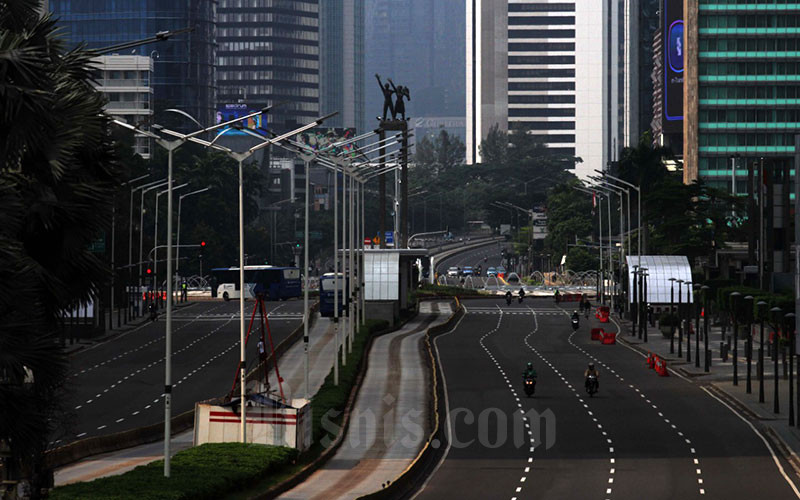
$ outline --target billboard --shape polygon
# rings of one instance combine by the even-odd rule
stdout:
[[[682,130],[683,122],[684,43],[683,0],[663,0],[662,12],[664,85],[663,96],[664,101],[663,106],[664,119],[663,128],[665,132],[677,132]]]
[[[296,141],[306,148],[316,151],[326,148],[335,143],[354,138],[356,136],[354,128],[329,127],[318,127],[303,132],[297,135]],[[355,146],[352,144],[348,144],[341,147],[336,147],[327,151],[335,155],[343,152],[347,155],[355,155]]]
[[[217,124],[225,122],[257,112],[258,110],[250,109],[248,105],[243,103],[235,104],[222,104],[217,106],[216,117],[215,123]],[[267,136],[267,120],[266,115],[257,115],[247,119],[243,124],[247,128],[263,136]],[[234,129],[225,133],[226,136],[235,135],[249,135],[244,132]]]

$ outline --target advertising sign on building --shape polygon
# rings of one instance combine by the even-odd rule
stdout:
[[[683,92],[684,70],[684,37],[683,0],[663,0],[662,16],[664,68],[663,113],[664,113],[663,128],[665,132],[678,132],[682,130],[683,124]]]
[[[355,128],[318,127],[308,130],[297,135],[296,141],[306,148],[315,151],[325,149],[333,155],[337,155],[343,152],[347,155],[355,153],[355,148],[353,144],[348,144],[331,148],[332,145],[355,137]]]
[[[257,112],[258,110],[250,109],[247,104],[241,103],[235,104],[222,104],[217,107],[216,120],[217,124],[225,122]],[[243,126],[263,136],[267,136],[267,120],[266,115],[259,114],[248,119],[242,122]],[[225,135],[248,135],[245,133],[235,128],[225,133]]]

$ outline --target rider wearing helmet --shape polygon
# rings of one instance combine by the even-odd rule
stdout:
[[[589,376],[594,376],[597,381],[598,381],[597,384],[599,388],[599,373],[592,362],[590,362],[586,370],[584,375],[586,380],[585,385],[588,387]]]
[[[524,287],[521,287],[518,293],[520,297],[524,297],[525,295]]]
[[[537,373],[533,366],[533,362],[528,362],[526,368],[527,369],[523,372],[523,376],[526,378],[535,378],[537,377]]]

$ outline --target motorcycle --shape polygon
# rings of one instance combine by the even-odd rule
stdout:
[[[593,375],[588,375],[586,382],[586,390],[588,394],[592,397],[598,390],[599,385],[598,382],[597,377]]]
[[[534,394],[535,390],[536,381],[534,377],[524,377],[524,390],[527,397],[531,397]]]
[[[579,327],[579,320],[577,317],[573,317],[571,321],[572,323],[572,329],[576,331]]]
[[[518,298],[518,303],[520,303],[520,305],[523,301],[524,295],[520,295]]]
[[[512,301],[512,297],[509,293],[509,295],[506,295],[506,299],[507,305],[510,305]]]

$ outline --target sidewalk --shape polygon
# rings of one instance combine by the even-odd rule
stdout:
[[[779,413],[774,413],[774,362],[768,354],[768,333],[765,328],[764,367],[764,403],[759,403],[758,359],[759,337],[758,327],[754,329],[751,369],[751,393],[747,394],[747,367],[745,339],[738,339],[738,385],[733,385],[733,345],[729,349],[727,361],[723,361],[721,354],[722,332],[720,327],[709,327],[709,350],[712,354],[710,370],[707,374],[704,369],[705,354],[702,319],[700,325],[700,366],[696,367],[695,336],[691,334],[691,362],[686,361],[687,351],[686,338],[683,339],[682,356],[678,358],[678,335],[676,329],[674,347],[674,352],[670,352],[670,339],[664,336],[658,328],[648,326],[648,343],[631,335],[631,321],[615,319],[621,328],[617,338],[644,353],[652,352],[666,361],[669,368],[707,388],[749,419],[761,425],[786,454],[792,455],[794,468],[800,467],[800,430],[796,425],[792,427],[788,425],[789,402],[789,391],[788,376],[784,378],[784,366],[781,358],[778,365],[778,391]],[[732,332],[727,328],[725,344]],[[795,393],[795,406],[799,402]],[[613,329],[614,323],[609,323]]]
[[[376,338],[369,355],[367,372],[355,403],[347,433],[341,446],[327,463],[294,489],[279,497],[285,499],[351,499],[380,490],[387,481],[392,481],[402,473],[418,454],[428,435],[427,414],[429,402],[429,383],[420,344],[427,329],[446,321],[452,313],[449,302],[426,302],[421,305],[418,316],[398,331]]]

